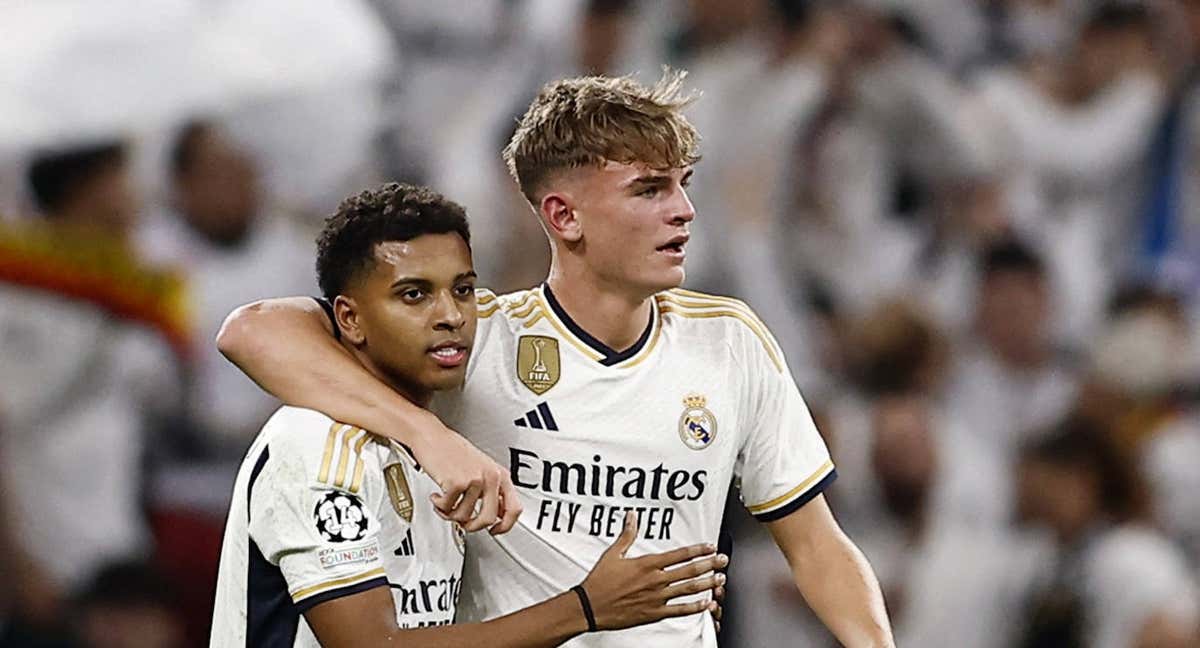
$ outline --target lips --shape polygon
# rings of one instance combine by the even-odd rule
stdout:
[[[429,348],[428,353],[437,364],[444,368],[454,368],[459,366],[466,361],[469,349],[466,345],[458,341],[446,341]]]
[[[671,238],[665,243],[657,247],[656,251],[674,256],[682,256],[685,252],[685,247],[690,238],[688,234],[684,233]]]

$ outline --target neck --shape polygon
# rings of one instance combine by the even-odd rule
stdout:
[[[399,379],[373,361],[365,352],[343,340],[342,344],[359,362],[367,371],[403,397],[419,407],[427,409],[432,399],[432,391],[414,386]]]
[[[621,350],[629,348],[636,343],[644,331],[650,315],[652,294],[639,294],[602,281],[592,275],[571,272],[554,262],[551,269],[547,282],[559,303],[577,324],[598,340],[612,349]]]

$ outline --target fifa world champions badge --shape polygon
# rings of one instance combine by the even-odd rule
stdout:
[[[706,406],[706,399],[703,395],[693,394],[688,395],[683,399],[684,409],[679,422],[679,435],[684,444],[692,450],[701,450],[709,446],[715,440],[717,432],[717,421],[714,415]]]
[[[558,340],[544,336],[523,336],[519,339],[517,359],[517,375],[519,380],[535,394],[540,395],[552,388],[559,380],[561,369]]]
[[[390,501],[397,514],[401,516],[405,521],[411,523],[413,516],[414,503],[403,465],[396,462],[385,469],[384,474]]]

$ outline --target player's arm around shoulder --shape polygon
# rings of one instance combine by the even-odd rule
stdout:
[[[319,302],[307,296],[264,300],[241,306],[227,317],[216,340],[219,351],[263,389],[288,404],[326,412],[332,417],[405,443],[445,493],[438,506],[470,532],[488,528],[497,534],[512,529],[522,509],[507,471],[458,434],[445,426],[434,414],[409,402],[364,369],[336,339],[337,331]]]
[[[781,518],[765,524],[784,554],[791,569],[796,585],[812,608],[843,645],[852,648],[893,647],[894,643],[880,587],[872,569],[864,556],[835,520],[823,496],[819,495],[804,505]]]
[[[624,530],[579,586],[534,606],[487,622],[415,629],[396,628],[392,600],[385,588],[378,588],[318,605],[306,612],[306,619],[323,645],[336,648],[398,647],[451,648],[483,644],[493,648],[551,648],[588,631],[621,629],[673,617],[702,613],[716,605],[710,600],[685,603],[668,603],[675,598],[712,590],[724,583],[724,576],[713,572],[728,562],[709,545],[697,545],[631,559],[625,556],[636,537],[635,515],[626,515]]]

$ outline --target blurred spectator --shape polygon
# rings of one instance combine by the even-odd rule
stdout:
[[[1194,403],[1192,376],[1186,363],[1191,355],[1192,331],[1179,298],[1171,294],[1143,287],[1134,287],[1121,291],[1111,310],[1112,320],[1104,334],[1098,338],[1092,354],[1090,370],[1083,387],[1079,406],[1080,414],[1111,425],[1119,450],[1138,463],[1147,482],[1150,508],[1155,521],[1183,547],[1195,565],[1200,563],[1200,481],[1194,468],[1200,460],[1200,415]]]
[[[1007,197],[1019,230],[1044,245],[1050,286],[1058,306],[1053,327],[1062,341],[1079,347],[1098,330],[1105,304],[1119,276],[1133,266],[1135,247],[1127,244],[1136,229],[1133,214],[1143,185],[1138,169],[1148,151],[1150,139],[1166,101],[1165,73],[1157,56],[1150,13],[1140,4],[1108,2],[1088,6],[1087,18],[1060,58],[1038,58],[1017,66],[998,68],[982,76],[979,82],[979,98],[994,110],[994,126],[1007,142]],[[1070,2],[1018,2],[1018,6],[1067,12]]]
[[[0,409],[4,417],[0,446],[7,529],[14,535],[16,572],[10,586],[15,596],[15,625],[55,631],[61,619],[60,603],[109,559],[144,554],[149,544],[141,506],[142,452],[146,430],[175,410],[179,395],[178,364],[189,343],[183,288],[177,278],[151,269],[139,261],[128,241],[138,213],[138,201],[129,181],[125,147],[117,142],[41,154],[29,166],[29,185],[43,215],[42,220],[6,224],[0,234],[0,380]]]
[[[140,254],[161,264],[174,266],[187,277],[194,305],[197,345],[187,402],[191,420],[199,426],[209,451],[222,450],[226,458],[240,457],[250,439],[278,404],[255,386],[248,378],[220,356],[212,342],[225,316],[239,305],[277,294],[315,294],[315,273],[311,262],[314,243],[297,225],[268,207],[259,186],[257,170],[251,160],[216,123],[200,120],[187,123],[177,134],[170,152],[171,209],[157,214],[136,232]]]
[[[78,648],[181,648],[185,646],[182,626],[175,613],[175,607],[168,581],[152,567],[143,563],[129,562],[109,564],[97,574],[78,599],[75,626]]]
[[[1020,619],[1023,590],[1040,563],[1037,548],[995,527],[969,527],[959,518],[939,514],[936,498],[943,479],[953,474],[955,458],[944,451],[945,444],[937,438],[928,403],[919,396],[898,394],[879,399],[875,409],[874,436],[870,450],[872,470],[882,496],[883,507],[879,518],[861,534],[863,550],[880,577],[898,645],[1001,647],[1012,646],[1014,623]]]
[[[1056,425],[1047,436],[1024,446],[1018,468],[1018,510],[1022,521],[1046,529],[1055,548],[1052,562],[1042,571],[1032,590],[1021,646],[1123,648],[1136,645],[1134,640],[1177,636],[1188,638],[1182,645],[1193,645],[1200,618],[1200,595],[1194,576],[1179,549],[1142,522],[1145,511],[1135,471],[1107,437],[1106,429],[1078,418]]]
[[[963,422],[966,432],[979,441],[1007,469],[1025,435],[1044,428],[1067,413],[1075,398],[1077,387],[1073,371],[1055,347],[1050,324],[1056,302],[1052,299],[1045,266],[1033,250],[1014,239],[996,242],[983,251],[979,272],[974,334],[966,340],[953,368],[946,403]]]

